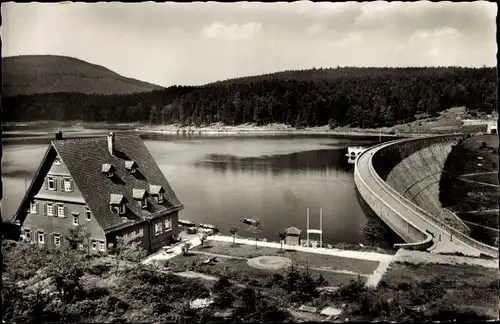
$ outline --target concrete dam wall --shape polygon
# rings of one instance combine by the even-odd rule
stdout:
[[[409,244],[400,245],[400,247],[438,252],[459,252],[470,255],[478,255],[483,254],[498,258],[498,249],[484,244],[469,237],[470,229],[452,212],[442,207],[439,201],[439,184],[446,159],[453,146],[461,139],[464,135],[446,135],[429,137],[406,139],[377,145],[364,152],[356,159],[354,178],[358,191],[364,200],[378,216],[402,238]]]
[[[396,144],[383,149],[374,155],[373,161],[375,169],[380,176],[384,175],[383,180],[400,194],[419,207],[431,214],[435,218],[458,230],[467,235],[470,235],[470,228],[465,224],[453,213],[449,210],[442,207],[439,198],[439,184],[445,162],[452,148],[463,136],[445,136],[447,137],[427,138],[423,138],[409,142]],[[390,164],[400,160],[394,156],[398,156],[403,159],[389,170],[387,158],[393,158]]]

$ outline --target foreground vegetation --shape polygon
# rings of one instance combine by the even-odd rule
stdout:
[[[79,120],[87,122],[103,121],[116,122],[138,122],[162,125],[176,123],[199,125],[221,122],[227,125],[237,125],[250,122],[259,124],[280,123],[300,127],[329,125],[333,127],[346,126],[366,128],[390,126],[415,120],[415,116],[423,114],[435,115],[440,111],[456,106],[470,107],[475,112],[491,113],[496,105],[496,72],[494,68],[484,68],[476,69],[452,67],[448,68],[343,68],[300,71],[288,71],[269,75],[238,79],[196,87],[172,87],[145,93],[125,95],[94,95],[71,92],[2,97],[5,121],[25,121],[45,119],[56,120]]]
[[[310,271],[293,266],[285,270],[267,277],[265,285],[257,285],[250,280],[244,283],[231,280],[231,267],[221,268],[217,271],[217,280],[186,279],[162,269],[140,263],[141,252],[136,245],[119,241],[109,255],[91,256],[67,243],[64,248],[54,250],[21,242],[3,241],[2,246],[4,272],[2,276],[3,282],[4,321],[9,322],[164,322],[191,323],[232,322],[251,321],[260,322],[293,321],[301,304],[314,307],[318,310],[330,305],[344,310],[335,320],[418,320],[431,319],[448,320],[460,318],[477,319],[494,318],[498,299],[498,271],[476,267],[460,266],[394,264],[377,289],[366,288],[361,277],[337,285],[336,289],[320,289],[330,284],[321,276],[313,275]],[[205,297],[213,301],[207,308],[193,309],[191,301]],[[179,259],[192,260],[192,254]],[[253,280],[258,282],[260,277],[254,276]]]

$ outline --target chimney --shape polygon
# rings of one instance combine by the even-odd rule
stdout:
[[[108,134],[108,149],[109,153],[113,156],[114,150],[114,135],[112,132]]]
[[[62,140],[63,138],[62,136],[62,132],[60,131],[58,131],[55,135],[55,140]]]

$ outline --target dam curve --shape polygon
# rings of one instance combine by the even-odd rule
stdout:
[[[379,144],[369,148],[358,156],[355,161],[354,180],[359,194],[376,215],[407,243],[395,245],[403,248],[421,250],[437,253],[448,253],[459,252],[464,254],[477,256],[482,255],[498,258],[498,249],[480,242],[469,237],[470,230],[453,212],[441,207],[439,200],[439,182],[445,161],[452,148],[464,135],[460,134],[422,137],[418,138],[407,138]]]

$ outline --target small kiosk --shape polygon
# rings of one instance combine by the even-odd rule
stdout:
[[[285,230],[286,237],[285,238],[285,242],[283,242],[287,245],[300,245],[300,238],[301,230],[295,227],[290,227]]]

